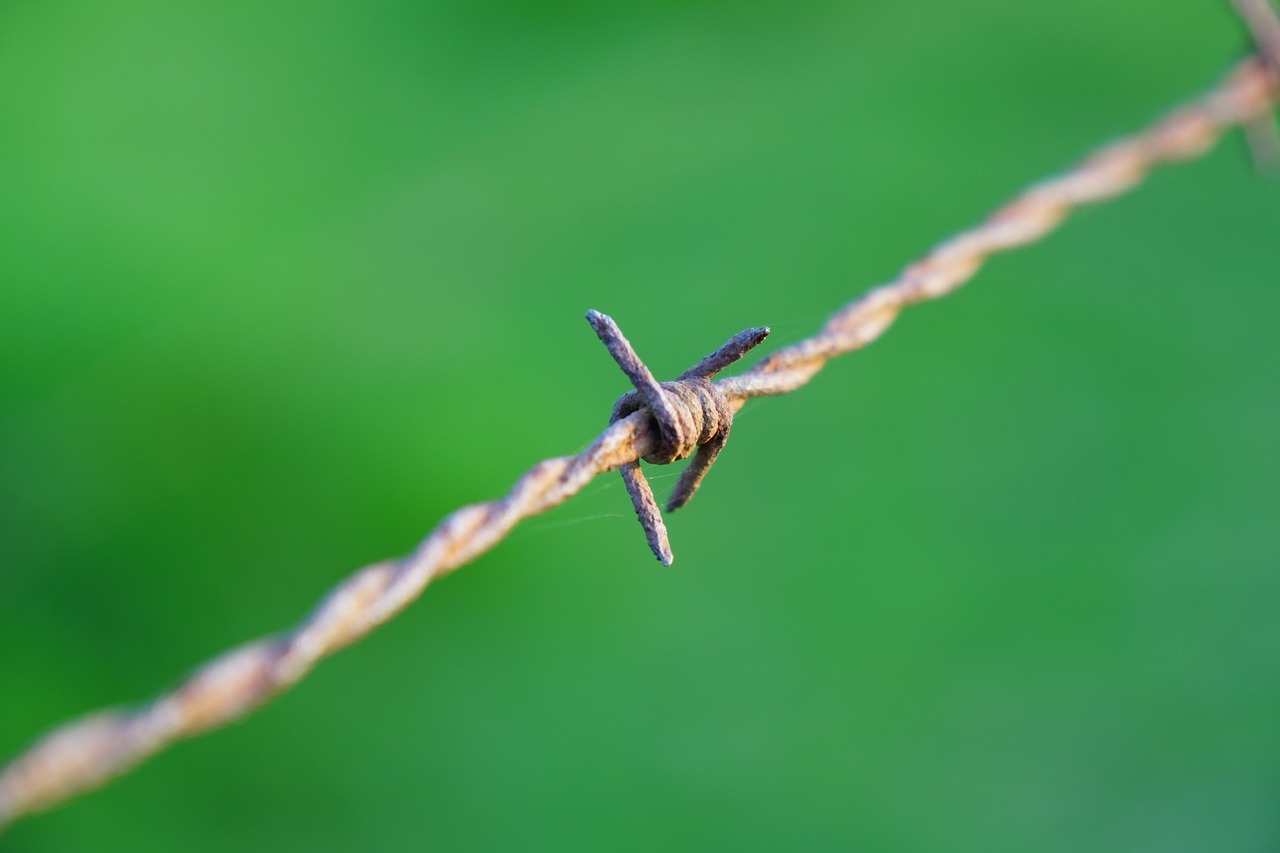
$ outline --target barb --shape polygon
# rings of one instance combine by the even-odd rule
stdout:
[[[1280,18],[1270,0],[1232,0],[1233,6],[1248,31],[1256,49],[1259,61],[1273,73],[1280,73]],[[1245,138],[1257,168],[1261,172],[1274,177],[1280,170],[1280,132],[1272,115],[1265,115],[1244,123]]]
[[[42,738],[0,772],[0,826],[32,811],[52,806],[127,770],[177,740],[221,726],[251,711],[300,680],[320,659],[354,642],[406,607],[430,583],[493,547],[521,520],[541,513],[571,498],[593,478],[657,451],[663,440],[647,407],[614,421],[581,455],[547,460],[531,468],[503,499],[461,508],[443,520],[410,556],[361,569],[333,590],[297,628],[282,636],[249,643],[204,665],[176,689],[135,710],[105,712],[67,724]],[[735,412],[752,397],[786,394],[806,384],[830,358],[866,345],[881,335],[905,306],[946,295],[970,279],[991,255],[1039,240],[1054,229],[1073,208],[1114,197],[1131,189],[1156,165],[1195,158],[1209,150],[1225,130],[1269,114],[1280,92],[1280,75],[1250,59],[1202,99],[1177,110],[1142,133],[1105,147],[1066,173],[1033,186],[974,229],[956,235],[907,268],[894,281],[873,290],[838,312],[818,334],[771,355],[745,374],[714,383]]]
[[[646,407],[656,423],[659,437],[659,448],[642,458],[654,464],[666,464],[686,458],[696,450],[696,456],[681,476],[667,505],[670,512],[687,505],[726,443],[735,412],[726,396],[710,382],[718,373],[747,354],[770,334],[768,327],[752,328],[739,333],[678,377],[676,381],[659,385],[611,317],[590,309],[585,316],[620,367],[636,388],[621,397],[614,406],[610,424]],[[621,466],[621,475],[653,554],[667,567],[673,563],[668,534],[651,489],[636,460]]]

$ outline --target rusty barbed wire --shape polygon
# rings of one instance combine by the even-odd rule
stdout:
[[[409,556],[362,568],[332,590],[300,625],[283,636],[250,642],[205,664],[176,689],[137,709],[103,712],[66,724],[43,737],[0,772],[0,827],[22,815],[54,805],[122,773],[173,742],[221,726],[249,712],[299,681],[320,659],[356,641],[405,608],[432,582],[492,548],[521,520],[545,512],[573,496],[599,474],[629,465],[661,448],[663,439],[647,407],[618,418],[581,454],[542,461],[527,472],[503,499],[461,508],[445,518]],[[1115,197],[1133,188],[1156,165],[1195,158],[1207,152],[1227,129],[1268,117],[1280,95],[1280,73],[1259,59],[1249,59],[1237,67],[1215,90],[1167,115],[1145,131],[1102,148],[1065,173],[1032,186],[978,226],[949,238],[889,283],[873,289],[835,314],[819,333],[772,354],[744,374],[714,382],[715,390],[735,412],[750,398],[786,394],[806,384],[829,359],[864,346],[879,337],[906,306],[946,295],[971,279],[989,256],[1037,241],[1056,228],[1073,208]]]

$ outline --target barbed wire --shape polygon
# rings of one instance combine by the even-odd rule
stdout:
[[[319,660],[356,641],[404,609],[432,582],[492,548],[522,520],[542,513],[571,498],[599,474],[629,465],[661,448],[665,440],[647,406],[614,421],[583,453],[542,461],[529,470],[503,499],[461,508],[445,518],[409,556],[364,567],[340,583],[291,633],[242,645],[206,663],[177,688],[136,709],[101,712],[67,724],[41,738],[0,772],[0,828],[22,815],[50,807],[126,771],[177,740],[213,729],[243,716],[299,681]],[[974,228],[955,235],[903,270],[894,281],[873,289],[835,314],[817,334],[774,353],[743,374],[713,382],[715,392],[736,412],[750,398],[787,394],[806,384],[830,358],[858,349],[879,337],[906,306],[947,295],[973,277],[989,256],[1037,241],[1055,229],[1074,208],[1108,199],[1129,191],[1157,165],[1196,158],[1208,151],[1228,128],[1268,119],[1280,95],[1280,71],[1268,61],[1252,58],[1237,66],[1221,84],[1198,100],[1178,108],[1142,132],[1103,147],[1067,172],[1032,186]]]

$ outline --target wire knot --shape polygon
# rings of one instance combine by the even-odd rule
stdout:
[[[659,384],[612,319],[594,309],[585,316],[636,389],[623,395],[614,406],[610,424],[647,408],[654,419],[658,434],[657,446],[642,459],[654,464],[664,464],[695,456],[681,476],[666,506],[671,512],[688,503],[725,444],[733,422],[733,408],[724,394],[710,381],[717,373],[740,359],[769,335],[768,327],[748,329],[736,335],[671,382]],[[637,462],[626,463],[619,469],[653,553],[667,566],[673,562],[667,531],[651,489]]]
[[[728,434],[733,418],[733,409],[724,394],[705,377],[694,377],[660,384],[661,389],[675,416],[670,422],[658,421],[659,441],[657,447],[642,459],[653,464],[667,464],[687,458],[699,447]],[[638,390],[632,390],[623,395],[615,404],[610,423],[626,417],[649,405]]]

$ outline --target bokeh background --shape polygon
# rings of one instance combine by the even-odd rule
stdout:
[[[537,459],[578,451],[597,434],[625,383],[581,316],[591,306],[614,315],[658,374],[669,377],[745,325],[771,324],[769,349],[808,335],[835,309],[1028,184],[1215,83],[1245,44],[1226,4],[955,2],[407,2],[403,0],[10,2],[0,11],[0,756],[12,756],[47,727],[91,709],[146,699],[221,649],[293,625],[333,583],[363,564],[404,552],[452,508],[499,495]],[[104,789],[11,828],[4,850],[721,850],[1225,851],[1280,847],[1280,389],[1279,184],[1258,178],[1235,136],[1202,161],[1161,172],[1135,194],[1079,216],[1046,242],[995,262],[959,294],[909,311],[880,343],[833,364],[799,394],[749,405],[698,500],[670,520],[677,564],[665,571],[650,556],[620,483],[611,475],[436,586],[408,611],[245,722],[174,748]]]

